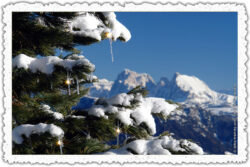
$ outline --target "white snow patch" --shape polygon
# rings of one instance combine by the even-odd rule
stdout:
[[[127,109],[126,110],[124,109],[123,111],[119,111],[117,115],[117,117],[123,124],[129,126],[127,125],[132,125],[133,124],[133,120],[130,118],[131,110]]]
[[[41,134],[47,132],[48,132],[54,137],[58,137],[60,140],[64,135],[64,131],[59,127],[53,124],[52,124],[38,123],[40,124],[33,125],[29,124],[25,124],[15,127],[12,131],[12,141],[17,144],[22,144],[23,140],[22,135],[24,135],[28,138],[30,135],[35,134]]]
[[[95,66],[87,59],[84,56],[80,55],[79,54],[78,59],[72,60],[74,59],[62,59],[58,57],[54,56],[50,56],[39,58],[33,58],[28,56],[24,54],[20,54],[14,58],[13,59],[12,64],[13,68],[17,67],[18,68],[22,68],[31,70],[33,73],[40,72],[47,74],[52,74],[54,71],[54,66],[57,65],[62,67],[66,69],[67,70],[71,71],[74,66],[85,66],[89,67],[91,71],[94,71],[95,70]]]
[[[178,140],[174,139],[171,137],[167,136],[163,136],[163,142],[162,144],[164,148],[169,150],[171,152],[181,152],[191,154],[197,154],[202,155],[204,153],[202,148],[200,147],[196,144],[192,142],[185,139]]]
[[[204,154],[203,150],[201,147],[194,143],[184,139],[185,140],[177,140],[169,136],[164,136],[160,138],[154,138],[146,140],[147,139],[141,139],[133,141],[130,143],[118,149],[112,149],[106,152],[100,154],[110,155],[115,154],[121,155],[124,154],[132,155],[130,154],[149,155],[170,155],[175,153],[192,154],[197,154],[201,155]]]
[[[86,117],[85,116],[77,115],[78,116],[74,115],[69,115],[67,116],[66,117],[66,118],[70,118],[81,119],[85,119]]]
[[[106,100],[107,103],[111,105],[118,105],[129,106],[131,105],[130,100],[131,102],[134,98],[134,95],[130,94],[132,95],[129,95],[125,93],[120,93],[122,94],[119,94],[110,98]]]
[[[86,12],[87,13],[83,13],[78,16],[73,20],[70,22],[69,23],[69,30],[72,34],[85,37],[90,37],[95,39],[99,41],[101,41],[102,38],[101,35],[104,31],[105,30],[104,27],[105,27],[103,23],[95,16]]]
[[[108,21],[108,23],[107,23],[111,29],[112,37],[113,40],[116,40],[121,37],[126,41],[130,40],[131,36],[131,35],[128,29],[116,19],[116,16],[114,12],[102,12],[105,17]]]
[[[88,114],[88,115],[92,115],[98,117],[103,117],[107,118],[106,112],[107,113],[111,113],[116,114],[117,119],[119,119],[123,124],[128,125],[140,125],[141,123],[145,123],[149,129],[150,134],[155,134],[156,132],[156,127],[154,119],[152,114],[161,114],[166,117],[173,111],[178,107],[174,104],[170,104],[163,99],[161,98],[144,98],[140,95],[137,95],[122,93],[115,96],[105,100],[106,105],[94,105],[89,109],[87,110]],[[130,107],[131,105],[131,101],[133,100],[139,100],[139,106],[134,109],[129,109],[124,107]],[[134,118],[135,121],[132,120],[131,117]]]
[[[88,37],[101,41],[104,37],[105,39],[104,34],[107,32],[111,33],[111,39],[115,41],[119,38],[122,38],[126,43],[131,37],[131,35],[128,29],[116,19],[116,16],[114,12],[102,12],[102,13],[106,19],[107,19],[105,23],[104,23],[93,14],[92,14],[85,12],[81,12],[76,18],[71,21],[68,21],[68,31],[75,35],[84,37]]]
[[[63,120],[64,118],[63,114],[60,114],[62,113],[52,111],[49,105],[43,104],[42,106],[41,104],[41,109],[45,112],[53,115],[54,118],[59,120]]]

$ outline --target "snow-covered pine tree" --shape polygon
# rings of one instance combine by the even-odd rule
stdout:
[[[126,93],[119,94],[110,98],[100,98],[84,97],[88,90],[83,87],[86,83],[94,82],[98,79],[92,75],[96,67],[74,47],[77,45],[88,45],[102,40],[107,38],[112,41],[120,40],[125,42],[129,40],[131,36],[129,31],[116,19],[116,15],[112,12],[85,12],[77,13],[67,12],[63,13],[59,12],[31,12],[29,13],[13,13],[13,43],[12,102],[12,121],[13,129],[12,133],[13,149],[13,154],[91,154],[95,153],[114,154],[203,154],[203,150],[198,145],[187,140],[175,140],[167,132],[157,137],[152,137],[156,132],[156,127],[154,116],[159,116],[162,118],[167,118],[171,112],[177,109],[177,105],[166,102],[165,99],[146,97],[147,91],[139,86]],[[55,56],[55,49],[71,52],[68,56]],[[106,145],[114,140],[117,144]],[[120,141],[120,136],[124,136],[125,140]],[[78,87],[80,83],[82,87]]]
[[[75,115],[85,116],[88,125],[85,130],[87,131],[90,137],[95,138],[106,143],[112,144],[111,148],[107,151],[99,154],[166,154],[168,155],[173,154],[203,154],[203,149],[193,142],[185,139],[177,140],[173,138],[171,133],[164,132],[158,136],[154,136],[157,130],[156,125],[155,118],[166,119],[170,116],[172,112],[178,112],[179,106],[176,104],[170,104],[165,99],[152,97],[146,97],[147,93],[146,89],[138,86],[127,93],[121,93],[109,98],[103,98],[83,97],[80,101],[73,109],[77,111]],[[116,134],[116,139],[112,141],[112,140]]]
[[[83,56],[78,54],[81,52],[74,47],[78,45],[88,45],[102,40],[108,38],[114,41],[118,39],[122,41],[128,41],[131,37],[129,31],[116,19],[116,15],[112,12],[102,12],[98,13],[94,12],[13,12],[13,18],[12,34],[13,48],[12,52],[13,62],[12,82],[13,84],[12,96],[13,154],[59,154],[63,145],[62,153],[67,154],[80,154],[101,152],[107,149],[105,144],[98,138],[94,139],[90,138],[86,128],[90,127],[89,120],[86,121],[84,116],[75,116],[72,107],[78,102],[80,97],[84,96],[88,90],[78,86],[98,80],[92,74],[96,67]],[[106,120],[95,126],[101,126],[105,123],[105,128],[109,127],[111,134],[107,133],[107,137],[104,137],[105,140],[115,135],[111,125],[109,121]],[[59,56],[54,56],[57,48],[71,53],[65,57]],[[95,136],[105,133],[108,129],[100,129]]]

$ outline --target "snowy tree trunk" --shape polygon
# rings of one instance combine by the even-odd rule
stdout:
[[[76,78],[77,90],[77,95],[79,95],[80,94],[79,89],[79,81],[77,76]]]

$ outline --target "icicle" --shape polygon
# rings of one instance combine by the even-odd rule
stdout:
[[[77,76],[76,77],[77,90],[77,95],[81,94],[79,92],[79,81]]]
[[[67,81],[68,85],[67,83],[68,87],[68,94],[71,95],[70,83],[69,72],[67,70]]]
[[[93,82],[93,73],[91,73],[90,80],[90,82]]]
[[[125,139],[124,144],[127,144],[127,133],[125,133]]]
[[[114,62],[114,58],[112,44],[112,39],[110,37],[109,41],[110,45],[110,51],[111,55],[112,63]]]
[[[120,132],[119,123],[118,121],[118,125],[116,130],[117,136],[117,145],[119,148],[119,135],[121,131]]]
[[[88,133],[86,138],[89,139],[91,139],[90,133]]]
[[[53,89],[53,84],[54,83],[50,82],[50,87],[52,91]]]
[[[60,151],[61,156],[63,153],[62,147],[63,149],[63,143],[61,138],[57,141],[57,145],[59,145]]]

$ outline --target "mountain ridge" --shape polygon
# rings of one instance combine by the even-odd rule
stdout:
[[[125,93],[139,85],[146,88],[149,92],[148,96],[155,97],[159,97],[178,102],[189,104],[211,105],[216,106],[225,105],[229,106],[233,104],[233,96],[226,94],[217,92],[209,88],[209,87],[205,82],[194,76],[185,75],[178,72],[175,73],[171,80],[165,77],[161,77],[160,81],[156,83],[150,75],[146,73],[138,73],[128,69],[126,69],[119,73],[115,81],[109,81],[105,79],[100,79],[99,83],[95,83],[90,86],[90,96],[99,97],[110,97],[116,95],[120,93]]]
[[[138,85],[146,86],[146,89],[149,89],[149,96],[163,98],[167,100],[171,100],[175,102],[179,102],[181,107],[180,110],[172,111],[167,121],[159,118],[155,117],[157,133],[155,135],[157,136],[166,131],[170,132],[177,139],[187,138],[199,144],[207,153],[216,154],[223,154],[228,151],[236,153],[233,145],[234,143],[234,127],[237,122],[237,106],[233,106],[233,96],[217,92],[209,88],[209,87],[205,82],[194,76],[189,76],[176,72],[170,81],[167,77],[163,77],[156,83],[150,75],[145,73],[140,74],[127,69],[120,73],[115,81],[111,81],[100,79],[98,84],[90,89],[97,91],[95,93],[96,97],[110,97],[120,93],[128,92],[129,90]],[[105,89],[106,93],[105,95],[101,90],[103,84]],[[89,96],[94,96],[93,92]]]

